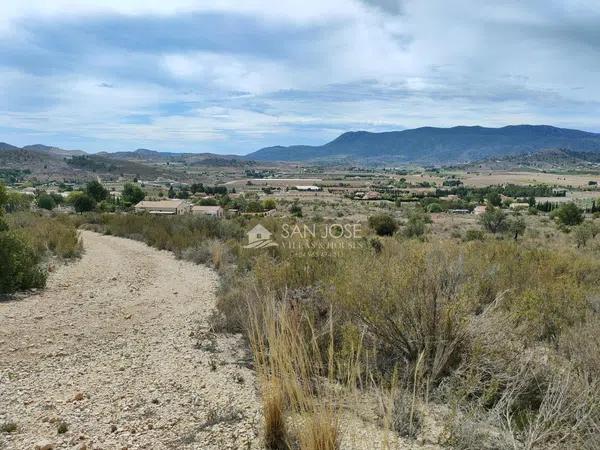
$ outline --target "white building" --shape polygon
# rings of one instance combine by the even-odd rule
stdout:
[[[220,206],[204,206],[194,205],[191,210],[192,214],[197,215],[207,215],[214,216],[220,218],[224,217],[224,209]]]
[[[162,215],[178,215],[190,213],[190,205],[186,201],[179,199],[171,199],[173,200],[149,201],[142,201],[135,205],[135,212],[147,212],[151,214]]]

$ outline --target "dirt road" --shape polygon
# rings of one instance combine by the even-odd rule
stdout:
[[[21,299],[0,303],[0,427],[0,448],[23,450],[52,445],[56,448],[93,449],[196,449],[257,448],[256,428],[259,421],[253,372],[243,366],[247,357],[238,338],[206,335],[196,330],[207,330],[207,319],[214,305],[217,275],[208,268],[177,260],[169,253],[155,250],[139,242],[83,231],[85,253],[80,261],[59,268],[50,276],[47,289]]]

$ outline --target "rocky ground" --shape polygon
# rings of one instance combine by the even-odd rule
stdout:
[[[88,449],[197,449],[258,448],[259,415],[254,373],[246,367],[249,358],[238,337],[210,334],[208,328],[208,318],[214,306],[217,275],[208,268],[177,260],[170,253],[158,251],[138,242],[83,231],[85,253],[80,261],[57,269],[50,276],[47,289],[24,297],[0,302],[0,448],[10,449],[61,448]]]

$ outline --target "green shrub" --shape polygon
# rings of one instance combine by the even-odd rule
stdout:
[[[22,238],[12,231],[0,232],[0,294],[12,293],[19,290],[45,287],[46,274],[40,267],[40,258],[35,252],[33,248]]]
[[[76,212],[80,213],[85,212],[93,211],[96,207],[96,200],[87,194],[83,193],[77,196],[73,201],[73,206]]]
[[[417,237],[421,237],[425,235],[427,231],[427,223],[431,223],[431,220],[429,216],[418,212],[413,210],[409,216],[408,220],[404,226],[403,233],[406,237],[410,238]]]
[[[464,240],[468,242],[469,241],[482,241],[486,238],[482,230],[472,229],[468,229],[465,233],[465,235]]]
[[[438,203],[430,203],[427,207],[427,211],[430,213],[439,213],[443,211],[443,210],[442,206]]]
[[[368,219],[369,226],[374,230],[377,235],[382,236],[389,236],[393,235],[398,228],[398,225],[395,219],[391,216],[387,214],[382,214],[378,215],[372,216]]]
[[[37,203],[38,207],[43,209],[50,210],[54,209],[56,207],[56,203],[53,197],[45,193],[40,195],[37,199]]]

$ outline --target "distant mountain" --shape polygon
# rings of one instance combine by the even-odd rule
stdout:
[[[222,155],[210,153],[190,153],[162,152],[146,149],[138,149],[134,151],[125,151],[110,153],[104,152],[98,153],[95,155],[110,158],[116,160],[154,164],[165,164],[191,166],[206,166],[237,167],[255,165],[254,161],[246,159],[245,157],[237,155]]]
[[[39,144],[26,146],[21,148],[5,143],[0,143],[0,172],[26,172],[25,178],[35,178],[39,180],[95,179],[100,175],[103,179],[112,180],[127,176],[151,180],[161,177],[186,181],[194,181],[194,171],[190,171],[189,167],[254,167],[255,162],[238,155],[220,155],[209,153],[186,153],[162,152],[146,149],[113,153],[103,152],[92,154],[79,150],[68,150]]]
[[[499,128],[488,128],[477,126],[459,126],[451,128],[441,128],[427,127],[398,131],[375,133],[360,131],[344,133],[334,140],[321,146],[309,146],[301,145],[285,147],[280,146],[264,148],[245,156],[258,161],[325,161],[338,160],[359,161],[369,163],[385,162],[406,163],[415,162],[438,163],[452,163],[473,161],[492,156],[518,154],[548,148],[563,148],[574,151],[587,152],[600,152],[600,134],[542,125],[516,125]]]
[[[86,152],[79,150],[66,150],[61,148],[48,146],[40,144],[36,144],[34,145],[30,145],[22,147],[22,149],[37,152],[41,152],[59,156],[80,156],[86,154]]]
[[[460,168],[467,170],[527,170],[550,171],[596,171],[600,170],[600,152],[581,152],[560,148],[558,149],[544,149],[536,152],[511,155],[489,157],[484,159],[461,165]]]
[[[0,142],[0,151],[11,151],[20,150],[20,148],[9,144],[8,143]]]

